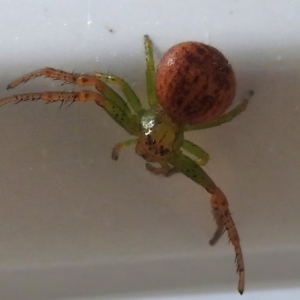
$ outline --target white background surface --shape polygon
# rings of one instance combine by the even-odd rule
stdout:
[[[110,160],[110,152],[114,144],[129,137],[100,108],[92,104],[74,104],[70,108],[59,110],[59,104],[23,103],[17,105],[8,105],[0,108],[0,188],[1,192],[0,229],[0,299],[72,299],[76,297],[140,297],[150,295],[199,295],[199,299],[217,293],[216,299],[238,297],[233,250],[225,237],[213,248],[207,244],[215,229],[210,210],[208,194],[197,185],[180,175],[167,179],[154,176],[144,169],[144,162],[130,149],[123,151],[118,162]],[[300,186],[299,84],[300,76],[300,1],[120,1],[4,1],[0,2],[0,98],[13,93],[62,89],[73,90],[72,86],[61,87],[58,83],[43,79],[21,86],[14,91],[6,91],[6,85],[13,79],[29,71],[46,66],[78,72],[111,72],[125,78],[134,88],[141,98],[145,99],[143,34],[149,34],[154,41],[157,61],[172,44],[188,40],[202,41],[218,48],[226,55],[236,71],[238,85],[237,104],[246,90],[253,89],[255,94],[246,112],[231,123],[218,128],[188,134],[189,138],[210,152],[211,160],[205,169],[227,195],[241,237],[246,266],[246,289],[244,299],[250,299],[256,291],[264,291],[261,295],[265,299],[272,289],[299,287],[300,273],[300,240],[299,236]]]

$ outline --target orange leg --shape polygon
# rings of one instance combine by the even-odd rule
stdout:
[[[53,79],[58,80],[64,81],[66,83],[73,83],[82,86],[94,86],[101,94],[97,93],[92,91],[70,92],[53,92],[37,93],[23,94],[17,95],[3,99],[0,103],[0,106],[12,101],[17,103],[23,101],[32,101],[40,99],[47,102],[60,101],[70,102],[71,101],[81,101],[83,102],[91,100],[96,101],[97,104],[103,107],[105,100],[100,94],[105,95],[105,91],[110,89],[109,87],[97,79],[96,75],[81,74],[71,73],[47,67],[47,68],[37,70],[27,74],[15,80],[8,85],[6,89],[11,89],[16,87],[20,84],[36,78],[42,76]]]
[[[218,188],[215,185],[212,189],[208,189],[208,192],[212,194],[211,200],[211,204],[213,211],[213,215],[218,227],[213,237],[210,241],[210,245],[214,245],[226,230],[230,241],[234,247],[236,255],[235,261],[237,266],[237,271],[239,274],[239,278],[238,289],[241,295],[243,294],[245,282],[245,278],[243,256],[239,236],[235,225],[230,213],[227,199],[223,192]]]
[[[95,101],[99,105],[103,107],[105,106],[105,99],[98,93],[92,91],[86,90],[78,92],[53,92],[33,93],[21,94],[10,96],[0,100],[0,106],[4,105],[10,102],[19,103],[19,102],[28,101],[43,100],[48,103],[60,101],[63,103],[67,103],[67,102],[71,103],[77,101],[83,102],[90,101]]]
[[[92,74],[83,74],[66,72],[61,70],[45,67],[47,68],[40,69],[27,74],[15,80],[8,85],[7,89],[14,88],[20,84],[36,78],[44,76],[44,77],[62,81],[65,83],[71,83],[76,84],[82,86],[91,86],[95,87],[97,91],[101,93],[105,99],[108,99],[120,108],[128,117],[131,116],[131,111],[126,103],[119,94],[118,94],[106,84],[102,78],[106,76],[98,73]],[[127,86],[127,85],[124,81],[124,85]],[[108,79],[107,81],[111,83]],[[131,98],[133,96],[130,94]],[[98,105],[103,106],[98,103]],[[109,76],[113,78],[115,77]]]
[[[91,86],[95,86],[95,88],[98,83],[102,83],[97,79],[97,77],[93,75],[84,74],[80,74],[67,72],[60,70],[47,67],[46,68],[40,69],[27,74],[17,79],[10,83],[7,87],[7,89],[11,89],[14,88],[20,84],[36,78],[44,76],[45,77],[63,81],[66,83],[73,83],[84,86],[87,85]],[[98,85],[99,87],[101,86],[101,85],[102,84]],[[100,91],[102,89],[101,88],[98,90]]]
[[[83,102],[90,101],[95,101],[95,103],[105,109],[108,114],[121,126],[132,135],[138,135],[140,130],[136,116],[131,113],[130,109],[124,99],[111,88],[97,77],[97,74],[83,74],[71,73],[51,68],[46,68],[37,70],[27,74],[15,80],[8,85],[8,89],[14,88],[20,84],[41,76],[57,80],[63,81],[67,83],[73,83],[82,86],[93,86],[98,92],[86,90],[75,92],[53,92],[31,93],[15,95],[0,100],[0,106],[9,103],[7,102],[12,102],[16,103],[24,101],[33,101],[41,99],[48,103],[60,101],[63,103],[69,102],[70,103],[77,101]]]
[[[227,199],[223,192],[219,189],[213,181],[201,167],[193,160],[180,152],[172,157],[171,156],[168,162],[171,165],[191,179],[205,188],[207,192],[211,194],[211,198],[210,200],[214,218],[217,224],[217,229],[214,234],[212,239],[210,240],[210,244],[214,245],[226,230],[230,241],[234,247],[236,257],[235,260],[239,277],[238,288],[241,295],[244,290],[245,278],[243,256],[238,233],[230,213]]]
[[[101,93],[105,99],[109,99],[111,101],[116,105],[128,115],[131,115],[130,110],[125,101],[113,90],[103,82],[99,80],[96,74],[83,74],[66,72],[61,70],[45,67],[47,68],[40,69],[27,74],[15,80],[8,85],[6,89],[11,89],[16,87],[20,84],[36,78],[44,76],[44,77],[62,81],[65,83],[71,83],[76,84],[82,86],[91,86],[95,87],[97,91]],[[100,103],[97,102],[97,104],[103,107]]]

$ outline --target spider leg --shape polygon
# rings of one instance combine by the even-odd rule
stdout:
[[[27,74],[15,80],[8,85],[8,89],[13,88],[32,79],[43,76],[57,80],[60,80],[69,83],[73,83],[82,86],[94,86],[99,93],[87,90],[76,92],[51,92],[39,93],[23,94],[17,95],[0,100],[0,106],[10,102],[15,102],[35,100],[41,99],[47,102],[61,101],[68,102],[79,101],[83,102],[91,100],[95,101],[97,105],[98,105],[105,109],[108,114],[120,125],[128,132],[132,135],[139,135],[139,129],[138,120],[137,116],[132,114],[130,109],[122,97],[106,84],[98,79],[96,75],[71,73],[51,68],[43,68],[45,69],[40,69]]]
[[[47,67],[46,68],[40,69],[27,74],[15,80],[8,85],[8,89],[14,88],[20,84],[36,78],[44,76],[44,77],[62,81],[65,83],[73,83],[82,86],[93,86],[102,94],[104,98],[109,99],[119,106],[123,111],[128,115],[132,114],[128,106],[121,96],[119,95],[112,89],[103,82],[99,81],[95,75],[85,74],[72,73]]]
[[[252,96],[254,93],[253,91],[249,91],[244,100],[233,109],[227,113],[210,122],[194,125],[185,125],[184,130],[185,131],[190,131],[194,130],[205,129],[222,125],[223,124],[229,122],[234,118],[244,111],[247,107],[249,100]]]
[[[71,103],[75,101],[84,102],[89,101],[93,101],[97,102],[101,106],[105,106],[105,99],[98,93],[91,91],[87,90],[83,90],[79,92],[61,92],[57,91],[51,92],[33,93],[19,94],[7,97],[0,100],[0,107],[10,102],[17,103],[25,101],[31,101],[42,100],[47,103],[60,102],[67,103]]]
[[[146,56],[146,85],[148,98],[148,102],[151,107],[156,106],[158,102],[156,97],[155,80],[155,65],[153,55],[153,45],[151,40],[148,35],[144,35],[144,44]]]
[[[226,197],[223,192],[219,189],[213,181],[199,165],[194,161],[180,152],[178,153],[168,159],[168,163],[174,166],[178,170],[197,183],[206,189],[207,192],[211,194],[211,198],[210,200],[214,218],[217,224],[217,229],[210,241],[211,246],[217,241],[225,230],[226,230],[230,241],[234,247],[236,256],[235,260],[239,277],[238,289],[241,295],[244,290],[244,280],[245,280],[243,256],[238,233],[230,212],[229,209],[229,205]]]
[[[81,75],[79,74],[66,72],[64,71],[47,67],[42,69],[36,70],[25,75],[13,81],[9,84],[8,83],[7,89],[11,89],[16,87],[17,86],[22,83],[26,83],[28,81],[41,76],[47,77],[58,80],[61,80],[67,83],[76,83],[76,77]]]
[[[143,109],[140,101],[136,94],[127,82],[121,78],[117,76],[99,73],[95,73],[95,75],[98,79],[100,81],[118,86],[121,90],[125,96],[130,106],[136,114],[139,114]]]
[[[121,150],[122,149],[128,147],[137,143],[137,139],[129,139],[131,140],[127,140],[119,143],[114,146],[112,153],[112,159],[114,160],[118,160],[119,154],[119,153]]]
[[[183,144],[181,146],[183,149],[192,154],[197,158],[197,163],[201,166],[202,166],[206,165],[209,159],[209,154],[204,150],[200,147],[192,142],[187,140],[183,140]]]

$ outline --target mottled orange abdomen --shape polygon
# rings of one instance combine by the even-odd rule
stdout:
[[[175,45],[166,52],[158,65],[156,77],[156,93],[160,104],[173,121],[180,124],[198,124],[213,120],[225,112],[225,111],[231,104],[235,95],[236,86],[234,73],[231,66],[221,52],[210,46],[196,42],[186,42]]]

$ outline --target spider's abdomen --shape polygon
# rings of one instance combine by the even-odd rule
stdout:
[[[175,45],[166,52],[158,65],[156,77],[156,92],[159,103],[174,122],[181,124],[197,124],[210,121],[223,114],[233,101],[236,87],[235,78],[232,68],[225,57],[216,49],[210,46],[196,42],[186,42]]]

